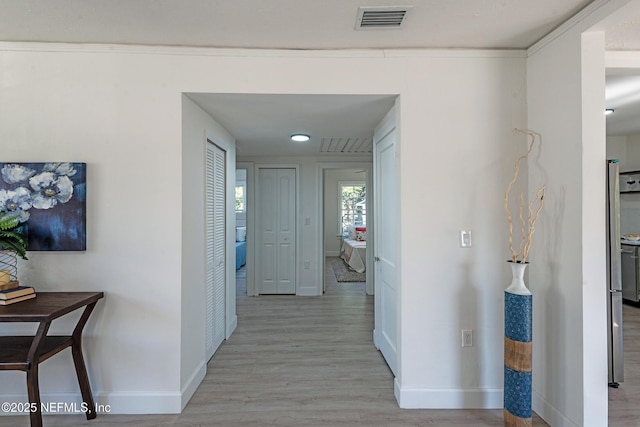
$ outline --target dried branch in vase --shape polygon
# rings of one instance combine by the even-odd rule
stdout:
[[[522,130],[516,128],[516,131],[527,135],[531,138],[527,152],[522,155],[515,161],[514,168],[514,174],[506,189],[504,196],[504,207],[507,217],[509,236],[508,244],[511,255],[511,262],[526,263],[530,250],[533,236],[535,229],[535,224],[538,219],[544,203],[545,185],[543,185],[536,191],[534,200],[526,204],[524,193],[519,187],[519,216],[521,236],[517,251],[514,247],[513,240],[513,219],[509,204],[509,200],[510,194],[519,177],[520,161],[525,160],[532,152],[535,141],[535,136],[533,132]],[[526,219],[524,215],[526,205],[528,213]]]

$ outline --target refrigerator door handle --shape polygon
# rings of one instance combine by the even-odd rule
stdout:
[[[623,326],[622,283],[621,255],[620,226],[619,166],[617,160],[608,161],[607,188],[608,208],[606,212],[608,223],[608,231],[607,260],[608,266],[607,277],[608,281],[607,285],[609,293],[607,298],[608,356],[609,373],[608,378],[609,386],[616,387],[624,380]],[[633,255],[638,256],[636,251]],[[637,265],[637,261],[633,263]]]
[[[608,234],[608,238],[609,244],[608,248],[609,268],[609,289],[622,289],[621,272],[621,255],[622,249],[620,239],[620,223],[619,208],[620,204],[619,195],[619,179],[618,166],[617,162],[609,163],[608,170],[607,184],[608,198],[608,208],[607,217],[609,225]]]

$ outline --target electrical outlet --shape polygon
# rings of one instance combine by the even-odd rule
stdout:
[[[473,330],[463,330],[465,329],[461,330],[462,343],[462,347],[472,347],[473,345]]]
[[[304,261],[304,269],[306,270],[310,269],[310,261]]]

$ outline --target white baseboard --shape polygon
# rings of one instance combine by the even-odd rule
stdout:
[[[318,289],[315,287],[301,287],[297,290],[296,295],[299,296],[318,296]]]
[[[232,334],[235,330],[237,328],[237,324],[238,320],[237,321],[237,316],[234,316],[232,320],[227,326],[226,337],[224,338],[228,339],[230,338]]]
[[[394,382],[394,392],[400,408],[407,409],[498,409],[503,408],[503,389],[408,389],[400,387],[396,378]]]
[[[180,414],[187,404],[206,375],[206,364],[201,362],[180,392],[94,392],[94,398],[98,415],[103,414]],[[60,414],[83,414],[83,401],[80,393],[45,393],[40,396],[43,404],[43,414],[47,415]],[[16,404],[16,408],[25,404],[28,400],[27,394],[17,394],[0,394],[0,401]],[[21,415],[16,412],[1,410],[0,416]]]
[[[566,427],[578,427],[578,424],[569,419],[561,413],[538,393],[534,390],[532,394],[532,410],[546,422],[551,426]]]
[[[181,391],[181,412],[185,408],[189,401],[192,397],[203,380],[206,374],[206,364],[203,360],[195,370],[184,386]]]
[[[336,257],[340,256],[340,251],[325,251],[325,257]]]

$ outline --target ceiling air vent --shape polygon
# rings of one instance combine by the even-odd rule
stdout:
[[[379,7],[359,7],[355,28],[356,30],[379,29],[396,29],[401,28],[405,21],[406,15],[411,7],[412,6],[383,6]]]
[[[325,153],[371,153],[373,150],[373,141],[372,137],[323,137],[321,140],[320,152]]]

